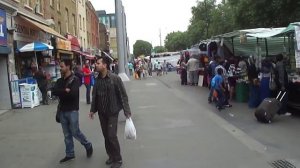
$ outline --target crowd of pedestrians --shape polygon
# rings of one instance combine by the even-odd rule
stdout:
[[[249,85],[249,107],[254,108],[258,106],[265,98],[275,97],[279,91],[287,91],[288,78],[283,61],[283,55],[280,54],[276,56],[276,59],[272,59],[268,58],[264,59],[259,63],[252,56],[248,57],[234,57],[232,56],[226,59],[217,55],[210,58],[205,55],[200,55],[197,53],[186,51],[181,53],[182,54],[178,62],[178,72],[180,75],[181,81],[181,85],[201,86],[205,86],[209,88],[208,103],[215,103],[217,109],[221,110],[227,107],[233,107],[230,103],[236,96],[235,92],[237,83],[243,81]],[[283,105],[279,113],[286,113],[287,93],[282,102]],[[274,83],[275,87],[270,85]],[[199,75],[202,77],[199,80]]]
[[[161,62],[157,60],[153,63],[151,60],[151,58],[149,59],[137,59],[133,62],[129,62],[128,64],[128,68],[131,76],[134,76],[134,78],[139,80],[144,79],[145,79],[148,77],[153,77],[153,72],[155,72],[156,76],[160,76],[167,75],[170,70],[172,66],[170,63],[165,60],[162,62]]]

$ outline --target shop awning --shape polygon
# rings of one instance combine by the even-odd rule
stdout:
[[[216,38],[231,38],[238,37],[243,34],[250,37],[263,38],[267,38],[277,36],[281,34],[286,29],[284,28],[256,28],[254,29],[249,29],[239,30],[223,34],[215,36],[213,37]]]
[[[78,54],[86,58],[87,59],[91,59],[89,60],[94,59],[95,59],[95,56],[91,55],[88,53],[87,53],[80,51],[73,51],[73,52]]]
[[[71,50],[74,51],[80,51],[80,44],[77,37],[74,36],[70,34],[67,34],[66,37],[70,42],[71,40]]]
[[[53,29],[52,28],[42,24],[30,19],[23,16],[20,16],[22,19],[31,24],[37,27],[43,31],[51,34],[60,38],[65,39],[67,39],[59,33],[57,32]]]
[[[85,57],[87,59],[91,59],[89,60],[95,59],[95,56],[91,55],[87,53],[81,52],[81,55]]]
[[[248,31],[246,35],[249,36],[259,38],[267,38],[276,36],[282,33],[282,31],[286,28],[266,28],[255,32],[251,32],[249,33]]]
[[[290,23],[289,26],[284,29],[281,33],[282,34],[287,34],[295,31],[295,27],[298,26],[300,26],[300,22],[296,22],[294,23]]]

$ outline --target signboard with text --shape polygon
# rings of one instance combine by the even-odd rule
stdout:
[[[7,46],[7,33],[6,18],[6,12],[4,10],[0,9],[0,46]]]
[[[14,26],[15,30],[14,35],[14,40],[19,41],[25,44],[35,41],[38,41],[47,43],[47,37],[46,33],[42,31],[38,28],[30,24],[20,17],[16,16],[15,18],[14,16]],[[19,47],[23,47],[21,46],[16,46]]]
[[[56,48],[59,49],[64,50],[71,51],[71,41],[64,40],[62,39],[56,38]]]

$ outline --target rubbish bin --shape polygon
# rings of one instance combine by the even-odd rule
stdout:
[[[247,83],[243,81],[241,82],[237,82],[236,87],[236,101],[239,102],[246,102],[248,101],[249,93],[249,87],[248,83]]]

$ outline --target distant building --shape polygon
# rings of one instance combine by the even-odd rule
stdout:
[[[109,31],[109,42],[110,52],[113,57],[116,58],[118,57],[117,39],[116,26],[116,15],[114,14],[107,14],[105,10],[98,10],[100,11],[96,11],[99,21],[100,22],[105,25],[105,26]]]

